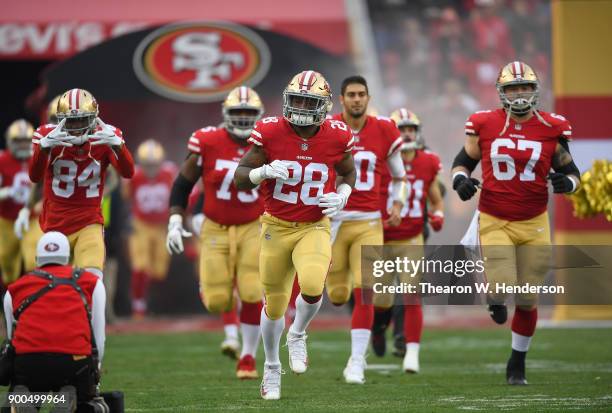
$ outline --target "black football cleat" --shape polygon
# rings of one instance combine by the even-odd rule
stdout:
[[[489,313],[494,322],[498,324],[503,324],[507,321],[508,315],[507,309],[506,305],[494,304],[490,304],[488,308]]]
[[[374,332],[374,330],[372,334],[372,347],[375,355],[379,357],[384,357],[386,350],[386,341],[385,330],[381,331]]]
[[[405,337],[402,335],[396,335],[394,338],[394,346],[393,355],[397,357],[403,358],[405,356],[406,352],[406,344]]]
[[[508,361],[506,371],[506,377],[508,385],[527,385],[528,383],[525,376],[525,353],[520,354],[523,357],[516,357],[513,350],[513,354]]]

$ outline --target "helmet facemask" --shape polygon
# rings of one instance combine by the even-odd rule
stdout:
[[[521,81],[521,82],[499,85],[497,87],[500,99],[504,108],[513,114],[521,116],[526,114],[537,106],[539,91],[537,82],[529,81]],[[516,85],[532,85],[533,89],[532,91],[520,92],[511,92],[509,93],[505,90],[509,87]]]
[[[241,139],[247,139],[250,135],[254,127],[256,122],[260,119],[263,112],[262,108],[254,108],[243,107],[241,108],[224,108],[223,111],[224,124],[227,131],[231,134]]]
[[[309,126],[322,124],[325,119],[328,112],[331,108],[331,100],[328,96],[324,96],[307,93],[303,93],[293,92],[286,89],[283,94],[283,115],[285,119],[294,125],[299,126]]]

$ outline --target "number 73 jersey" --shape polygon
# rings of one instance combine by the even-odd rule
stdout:
[[[553,156],[560,138],[571,139],[571,126],[563,116],[544,112],[540,112],[543,118],[550,126],[546,125],[535,116],[522,123],[516,123],[512,118],[506,131],[500,136],[506,120],[506,112],[502,109],[497,110],[477,112],[470,116],[465,126],[467,135],[477,135],[480,148],[483,178],[482,189],[479,202],[479,210],[504,220],[515,221],[527,220],[543,213],[547,208],[548,195],[547,176],[551,168]]]
[[[255,221],[263,212],[263,202],[258,193],[257,189],[238,191],[233,182],[235,171],[241,158],[248,150],[250,145],[241,145],[232,139],[225,128],[217,128],[210,126],[199,130],[193,133],[188,142],[189,151],[200,156],[203,183],[204,187],[204,206],[203,212],[206,217],[221,225],[239,225]]]

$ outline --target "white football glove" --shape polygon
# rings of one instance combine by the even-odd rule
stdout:
[[[14,191],[12,186],[8,186],[0,188],[0,200],[2,200],[13,197],[13,195]]]
[[[69,147],[74,145],[66,141],[72,138],[67,132],[63,130],[64,125],[66,121],[66,118],[63,118],[52,131],[51,131],[44,137],[40,139],[39,143],[42,148],[48,149],[52,148],[56,146],[67,146]]]
[[[250,179],[253,184],[258,185],[265,179],[277,179],[286,180],[289,176],[289,172],[287,166],[285,162],[280,160],[275,160],[269,164],[265,164],[258,168],[256,168],[250,171],[249,176]]]
[[[96,120],[97,125],[102,129],[97,131],[89,137],[95,139],[91,143],[92,146],[101,145],[116,146],[120,146],[124,141],[121,137],[117,136],[114,128],[106,124],[98,117]]]
[[[350,186],[346,184],[342,184],[337,188],[337,192],[333,192],[327,193],[320,197],[318,205],[319,207],[323,208],[323,214],[329,217],[333,217],[345,207],[352,190]]]
[[[174,214],[170,216],[168,227],[168,231],[167,235],[166,244],[168,252],[172,255],[174,253],[179,254],[184,251],[183,242],[182,238],[185,237],[187,238],[192,236],[192,233],[186,231],[183,227],[183,217],[179,214]]]
[[[30,211],[27,207],[23,207],[18,213],[18,215],[14,223],[14,232],[18,239],[22,239],[24,234],[29,230]]]
[[[201,228],[203,223],[205,219],[205,215],[203,213],[199,213],[194,215],[193,216],[191,221],[192,227],[192,229],[196,236],[199,237],[201,232]]]

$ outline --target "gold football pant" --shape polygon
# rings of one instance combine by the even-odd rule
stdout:
[[[322,295],[331,259],[330,230],[330,223],[327,217],[315,222],[305,222],[301,223],[282,220],[269,215],[264,215],[260,218],[262,223],[261,234],[261,251],[259,260],[261,279],[266,301],[266,312],[269,318],[275,320],[283,316],[287,308],[291,295],[294,278],[297,270],[298,282],[302,294],[315,297]]]
[[[410,260],[417,261],[421,259],[424,255],[424,247],[423,249],[424,239],[422,233],[414,237],[400,240],[390,240],[385,243],[386,249],[388,253],[385,258],[394,260],[396,256],[407,256]],[[405,283],[418,286],[420,279],[420,274],[417,274],[413,277],[404,273],[398,274],[386,274],[381,277],[373,280],[385,286],[395,285],[396,282]],[[391,308],[395,300],[394,294],[386,293],[375,293],[373,295],[373,303],[375,307],[382,308]]]
[[[43,235],[42,229],[40,227],[38,217],[30,219],[29,225],[29,229],[25,232],[21,241],[21,246],[24,262],[24,272],[30,271],[36,268],[36,249],[38,241]]]
[[[67,235],[70,244],[71,252],[71,263],[75,266],[81,268],[94,268],[102,272],[104,267],[105,253],[105,247],[103,229],[102,224],[91,224],[71,234]]]
[[[145,273],[155,280],[162,280],[166,278],[170,262],[170,256],[166,248],[165,242],[167,229],[165,224],[150,224],[134,218],[133,223],[133,230],[129,241],[131,262],[133,271],[137,271]]]
[[[332,248],[332,266],[326,282],[327,293],[330,300],[334,305],[341,305],[348,301],[354,288],[362,288],[361,247],[365,245],[383,245],[383,232],[382,221],[379,219],[347,221],[342,222]],[[374,257],[363,257],[371,261],[375,259]]]
[[[509,221],[500,219],[488,214],[480,212],[479,217],[479,232],[482,254],[485,259],[484,265],[486,278],[492,292],[489,297],[495,302],[503,303],[507,295],[495,291],[496,285],[504,283],[508,286],[521,285],[528,283],[532,285],[538,285],[542,283],[550,267],[551,252],[550,247],[551,242],[549,221],[547,211],[529,220],[517,221]],[[518,305],[534,305],[537,301],[537,294],[518,294],[515,298]]]
[[[0,270],[2,274],[2,280],[5,286],[17,280],[21,272],[21,263],[22,259],[20,241],[16,236],[14,232],[14,221],[3,218],[0,218]]]
[[[261,301],[263,295],[259,275],[258,267],[260,225],[257,220],[246,224],[225,226],[206,218],[202,227],[200,239],[200,290],[203,303],[210,312],[216,313],[231,310],[233,306],[233,295],[234,285],[236,285],[240,301],[247,303],[255,303]]]

